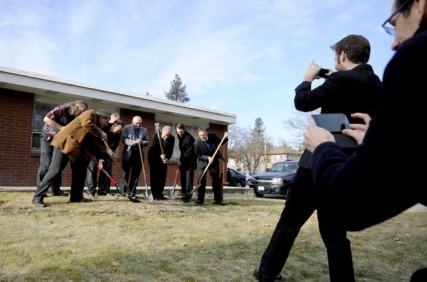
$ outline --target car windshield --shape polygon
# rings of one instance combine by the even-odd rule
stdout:
[[[295,162],[287,162],[285,163],[277,163],[272,166],[269,170],[270,171],[274,171],[278,172],[287,171],[292,172],[296,170],[298,166],[299,165]]]

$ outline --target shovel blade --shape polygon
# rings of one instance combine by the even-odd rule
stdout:
[[[151,202],[154,201],[153,197],[151,193],[147,191],[147,188],[144,194],[145,201],[146,200],[147,200]]]

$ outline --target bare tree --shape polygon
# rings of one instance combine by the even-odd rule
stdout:
[[[294,140],[297,140],[293,142],[292,143],[293,147],[297,148],[301,151],[305,150],[304,149],[303,142],[304,139],[303,134],[307,127],[308,118],[313,114],[318,113],[319,113],[319,109],[315,111],[309,112],[305,112],[295,111],[295,113],[292,117],[285,121],[284,122],[284,126],[285,128],[292,129],[294,133]]]
[[[255,121],[255,125],[253,129],[249,128],[243,128],[236,125],[230,126],[229,131],[229,157],[235,160],[237,164],[241,164],[244,170],[252,172],[256,171],[261,163],[265,163],[269,160],[266,153],[270,148],[271,146],[266,137],[264,124],[261,118],[257,118]]]

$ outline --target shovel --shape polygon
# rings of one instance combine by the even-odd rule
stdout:
[[[151,202],[153,201],[153,197],[151,193],[148,192],[148,187],[146,179],[146,175],[143,158],[142,153],[142,148],[140,143],[138,143],[140,157],[141,159],[141,163],[143,172],[143,176],[145,184],[145,189],[144,198],[149,201]]]
[[[125,196],[125,192],[120,187],[115,179],[103,168],[101,170],[110,180],[116,187],[116,188],[120,195]],[[93,161],[94,161],[97,166],[99,166],[99,162],[97,160],[89,151],[90,150],[85,149],[85,150],[87,154],[91,159]]]
[[[120,172],[121,178],[123,182],[125,185],[124,189],[121,190],[125,191],[128,190],[129,192],[129,185],[124,176],[124,174],[123,170],[120,166],[118,162],[118,159],[114,158],[113,154],[111,157],[116,166],[117,170]],[[108,144],[106,140],[103,140],[104,143],[107,149],[112,151]]]
[[[171,198],[174,199],[175,188],[176,188],[178,176],[179,174],[179,168],[177,168],[174,181],[173,188],[171,195]]]
[[[189,194],[191,195],[199,189],[201,185],[201,181],[204,176],[206,173],[211,163],[209,162],[203,171],[198,180],[198,184],[194,187],[193,188],[191,192]],[[213,155],[212,154],[212,159],[214,159],[219,150],[222,145],[223,141],[225,140],[226,136],[223,136]]]
[[[164,153],[164,148],[163,150],[162,140],[160,136],[159,129],[159,123],[155,123],[155,126],[157,134],[159,141],[161,152],[162,156]]]

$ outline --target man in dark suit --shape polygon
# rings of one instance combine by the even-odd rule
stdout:
[[[262,257],[260,265],[254,272],[254,276],[261,281],[273,281],[280,273],[285,264],[294,242],[302,226],[317,209],[319,227],[322,238],[327,250],[330,281],[354,281],[354,274],[350,242],[347,238],[345,229],[332,217],[328,216],[328,208],[320,194],[315,189],[311,174],[311,153],[306,150],[302,155],[297,172],[290,184],[285,205],[269,244]],[[357,122],[350,114],[359,111],[371,113],[378,107],[381,81],[368,63],[370,55],[370,45],[367,39],[359,35],[348,35],[330,47],[335,52],[335,66],[336,72],[329,71],[324,83],[311,90],[312,81],[317,78],[320,68],[314,61],[310,63],[305,73],[303,82],[296,88],[294,101],[296,109],[305,112],[312,111],[321,108],[321,113],[344,113],[351,121]],[[355,148],[348,148],[347,153],[353,152]]]
[[[176,126],[176,130],[179,142],[180,157],[178,163],[178,165],[181,177],[180,177],[182,196],[182,202],[190,202],[192,197],[190,193],[193,188],[194,172],[196,168],[197,162],[197,158],[195,154],[195,150],[194,145],[195,139],[190,133],[186,131],[184,124],[179,124]]]
[[[136,200],[136,191],[140,173],[142,168],[141,156],[143,156],[142,148],[148,145],[148,132],[146,128],[142,126],[142,118],[139,116],[134,116],[132,120],[132,124],[126,125],[123,129],[121,137],[124,147],[122,157],[122,166],[125,180],[129,185],[129,196],[132,200]],[[125,183],[119,184],[124,188]]]
[[[84,151],[84,149],[91,145],[96,137],[106,141],[107,135],[101,128],[107,126],[109,119],[109,114],[103,110],[86,110],[58,132],[53,139],[51,144],[54,148],[52,159],[47,172],[40,184],[38,185],[32,201],[33,204],[39,207],[45,207],[43,200],[44,196],[48,190],[55,182],[57,174],[62,172],[69,161],[72,172],[71,188],[70,193],[70,202],[86,202],[91,200],[83,198],[83,192],[86,175],[86,171],[89,160]]]
[[[172,127],[168,125],[163,126],[161,134],[155,133],[151,142],[148,152],[148,159],[150,170],[150,185],[154,200],[166,200],[166,199],[163,193],[166,181],[167,175],[167,163],[172,156],[175,142],[175,138],[172,134]]]
[[[424,149],[418,149],[406,160],[408,165],[400,166],[396,178],[392,175],[396,170],[396,164],[399,160],[390,148],[413,148],[414,137],[414,122],[425,120],[425,104],[414,101],[425,86],[425,72],[415,67],[414,62],[421,67],[427,66],[427,4],[425,0],[394,0],[392,14],[383,24],[385,31],[395,37],[392,47],[396,52],[385,68],[383,78],[382,103],[370,120],[366,115],[358,114],[354,116],[365,117],[366,126],[353,125],[351,130],[343,130],[343,133],[356,138],[360,144],[355,152],[350,157],[336,144],[333,135],[317,126],[311,121],[304,135],[307,149],[313,152],[313,178],[316,186],[329,200],[328,204],[334,215],[339,214],[346,229],[353,231],[359,231],[389,219],[418,203],[427,204],[427,190],[424,185],[420,185],[424,180],[425,168],[421,165],[413,165],[425,157]],[[410,282],[427,281],[427,267],[416,271],[411,278]],[[400,123],[408,126],[396,127],[396,118],[400,119]],[[390,179],[394,185],[387,185]]]
[[[198,132],[199,138],[195,142],[195,150],[197,158],[197,168],[200,172],[202,174],[205,169],[209,164],[208,170],[210,174],[212,181],[212,188],[214,196],[214,204],[224,205],[222,192],[221,189],[220,177],[219,168],[219,159],[225,160],[224,159],[219,151],[217,153],[213,158],[213,156],[216,150],[220,144],[221,140],[216,134],[212,133],[208,133],[208,129],[205,127],[199,127]],[[205,196],[206,186],[206,172],[200,180],[200,186],[198,190],[198,198],[196,202],[197,205],[203,205]],[[228,132],[224,132],[223,142],[221,145],[228,142]]]

